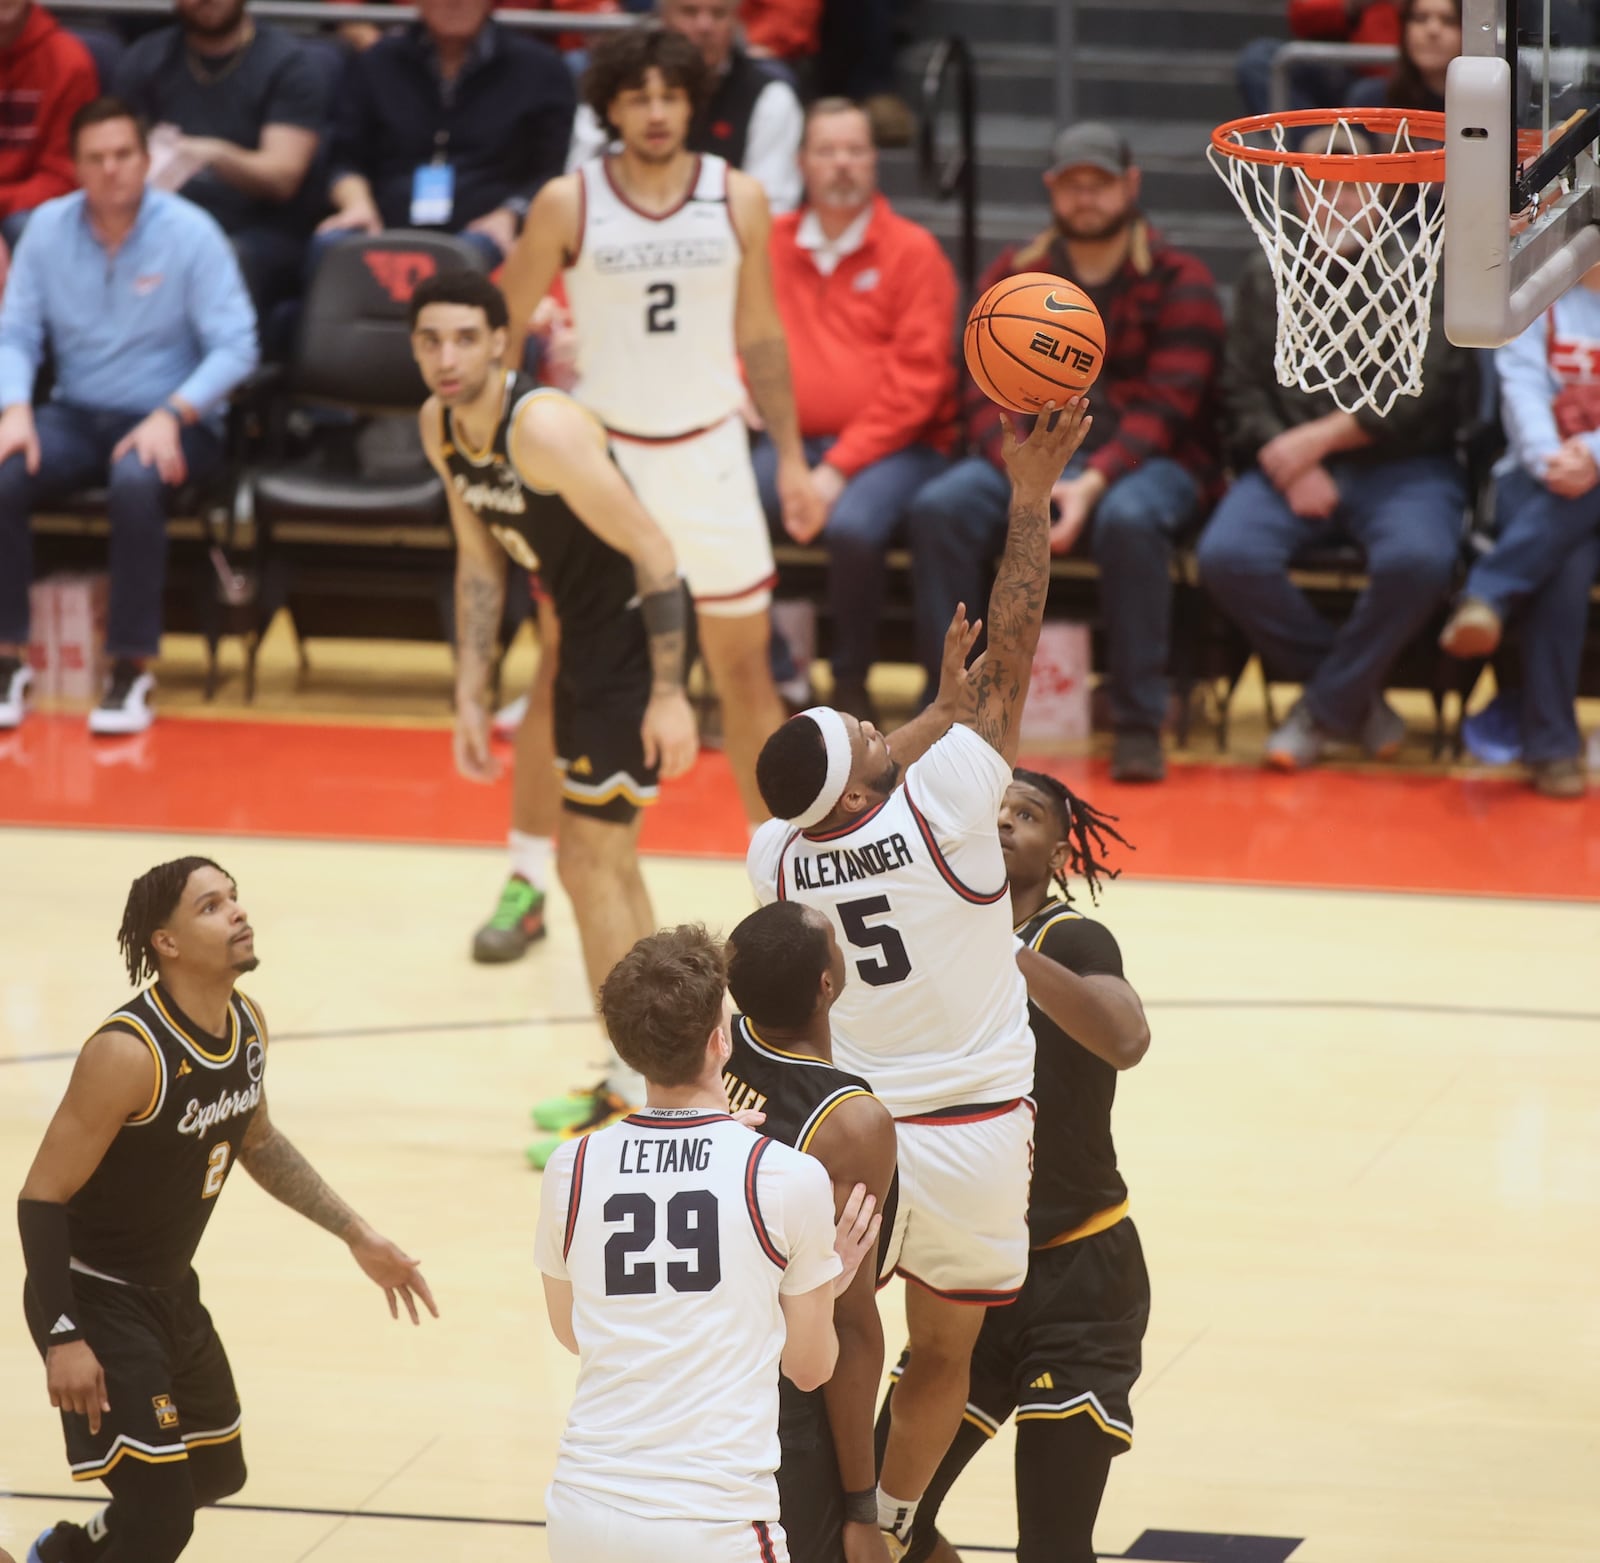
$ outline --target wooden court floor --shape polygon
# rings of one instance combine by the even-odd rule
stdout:
[[[1133,1451],[1115,1464],[1097,1541],[1109,1557],[1154,1531],[1285,1538],[1299,1546],[1215,1554],[1310,1563],[1593,1563],[1600,1551],[1600,905],[1135,883],[1112,885],[1103,909],[1153,1017],[1154,1045],[1122,1086],[1116,1129],[1156,1292]],[[232,1177],[200,1255],[201,1280],[241,1381],[251,1482],[237,1501],[201,1517],[189,1555],[206,1563],[544,1559],[543,1492],[572,1382],[572,1362],[547,1334],[531,1250],[539,1181],[520,1160],[529,1102],[584,1077],[594,1041],[570,917],[558,903],[548,943],[520,966],[479,970],[466,958],[469,932],[494,899],[502,858],[493,850],[16,830],[0,833],[0,1189],[15,1190],[81,1041],[127,991],[113,941],[128,880],[178,851],[209,850],[238,877],[264,963],[248,984],[275,1031],[268,1080],[275,1118],[358,1209],[424,1260],[444,1316],[419,1330],[390,1323],[381,1299],[335,1242]],[[10,1236],[0,1238],[0,1543],[20,1557],[45,1523],[89,1510],[66,1476],[56,1421],[19,1314],[20,1259]],[[1015,1538],[1007,1432],[955,1489],[944,1528],[973,1557],[1005,1555]],[[731,926],[749,904],[737,863],[654,858],[646,866],[661,918]],[[894,1343],[899,1299],[884,1293]]]

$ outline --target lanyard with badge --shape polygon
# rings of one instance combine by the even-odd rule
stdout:
[[[455,168],[448,158],[449,130],[442,126],[436,133],[434,154],[431,161],[416,168],[414,172],[410,211],[410,224],[415,227],[445,226],[450,223],[453,211],[455,183]]]

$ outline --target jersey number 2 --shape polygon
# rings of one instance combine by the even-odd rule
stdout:
[[[859,960],[854,964],[863,981],[872,986],[888,986],[904,980],[911,973],[911,964],[900,933],[890,925],[869,926],[865,919],[890,913],[890,901],[885,894],[838,904],[837,911],[849,942],[857,948],[879,950],[879,958]]]
[[[717,1199],[708,1189],[680,1191],[667,1200],[667,1237],[673,1248],[696,1256],[693,1264],[674,1260],[665,1266],[667,1282],[673,1291],[688,1293],[710,1291],[720,1283],[720,1244]],[[655,1240],[657,1228],[657,1204],[653,1197],[638,1191],[611,1195],[602,1209],[606,1224],[627,1222],[629,1226],[608,1238],[604,1251],[606,1296],[654,1295],[657,1291],[657,1264],[651,1260],[628,1265],[629,1258],[647,1250]]]
[[[678,327],[673,312],[676,302],[675,284],[668,282],[659,282],[650,285],[646,290],[646,297],[649,301],[646,311],[646,328],[648,333],[674,333]]]
[[[207,1160],[207,1169],[203,1183],[202,1199],[214,1198],[222,1188],[231,1156],[231,1142],[223,1141],[214,1146]]]

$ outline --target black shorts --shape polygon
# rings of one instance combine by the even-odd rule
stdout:
[[[843,1495],[831,1429],[820,1391],[803,1394],[786,1380],[781,1380],[779,1430],[781,1455],[777,1478],[782,1522],[791,1563],[839,1563],[843,1556]]]
[[[1123,1450],[1131,1445],[1133,1427],[1129,1396],[1141,1370],[1141,1348],[1150,1310],[1149,1280],[1138,1235],[1130,1218],[1102,1232],[1058,1248],[1034,1250],[1023,1290],[1013,1305],[988,1310],[973,1354],[967,1421],[991,1437],[1013,1413],[1018,1422],[1087,1416]]]
[[[641,808],[655,802],[659,793],[657,768],[645,765],[641,726],[652,688],[652,669],[640,612],[634,608],[606,630],[579,635],[563,630],[554,695],[554,746],[562,782],[562,807],[581,815],[620,824],[631,823]],[[693,616],[690,612],[685,669],[692,664],[694,653]]]
[[[157,1464],[187,1459],[192,1450],[235,1442],[240,1438],[241,1412],[234,1381],[224,1348],[200,1299],[198,1279],[192,1271],[184,1283],[168,1290],[117,1284],[74,1272],[75,1318],[104,1372],[110,1411],[103,1415],[99,1432],[91,1436],[86,1416],[62,1412],[67,1455],[74,1481],[106,1478],[125,1459]],[[35,1345],[44,1356],[50,1322],[42,1318],[31,1288],[24,1287],[24,1310]]]

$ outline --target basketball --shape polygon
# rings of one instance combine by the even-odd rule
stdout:
[[[1046,401],[1061,403],[1092,385],[1102,367],[1105,350],[1105,327],[1096,306],[1078,286],[1049,273],[1022,273],[997,282],[974,304],[964,331],[964,354],[969,370],[985,395],[1001,406],[1020,413],[1037,413]]]

